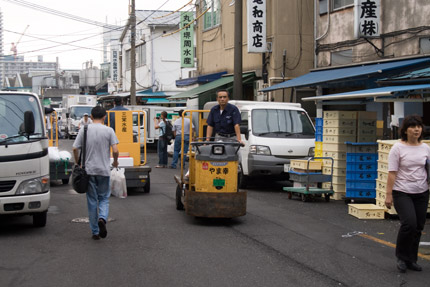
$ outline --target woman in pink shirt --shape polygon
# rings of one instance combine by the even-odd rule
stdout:
[[[421,142],[422,138],[423,124],[419,116],[414,115],[405,117],[400,131],[401,141],[395,143],[389,153],[388,166],[387,194],[385,203],[388,209],[393,205],[393,202],[401,223],[400,229],[398,233],[396,247],[397,267],[402,274],[408,269],[416,271],[421,271],[422,267],[417,264],[418,254],[418,250],[421,234],[425,224],[429,198],[429,186],[427,180],[426,161],[430,159],[430,147]]]

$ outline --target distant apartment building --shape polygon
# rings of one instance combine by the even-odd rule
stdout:
[[[145,10],[138,10],[136,13],[137,22],[136,29],[136,90],[145,90],[149,93],[156,93],[164,96],[173,95],[186,89],[175,85],[176,80],[188,77],[190,71],[195,70],[195,67],[185,68],[181,68],[181,58],[180,33],[172,33],[179,29],[180,17],[180,12]],[[131,75],[131,48],[129,23],[127,24],[121,36],[120,41],[121,52],[118,58],[119,79],[123,92],[130,91]]]

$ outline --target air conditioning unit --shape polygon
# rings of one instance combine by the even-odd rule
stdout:
[[[263,82],[263,80],[259,80],[257,81],[256,82],[256,88],[257,92],[256,99],[254,100],[259,101],[267,101],[267,97],[268,93],[264,93],[259,91],[265,88],[269,87],[269,85],[268,84]]]

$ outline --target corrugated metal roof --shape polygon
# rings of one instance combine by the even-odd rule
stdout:
[[[136,19],[138,24],[141,20],[142,21],[148,25],[159,25],[174,26],[179,24],[180,20],[180,13],[182,12],[176,12],[172,13],[172,11],[149,10],[136,10]]]
[[[329,82],[344,81],[348,79],[355,79],[361,77],[367,77],[381,75],[382,78],[384,72],[385,73],[402,69],[411,69],[411,67],[430,64],[430,58],[418,58],[420,59],[401,60],[372,64],[357,66],[313,71],[309,73],[291,80],[283,82],[261,90],[263,92],[268,92],[274,90],[295,87],[307,87]]]

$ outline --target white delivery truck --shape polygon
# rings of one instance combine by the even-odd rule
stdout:
[[[245,145],[241,150],[241,156],[239,172],[239,182],[241,188],[245,188],[249,177],[260,176],[273,176],[282,179],[288,179],[288,172],[291,159],[303,158],[314,155],[315,141],[315,129],[306,111],[297,103],[289,103],[229,100],[229,103],[237,106],[241,113],[241,138]],[[205,110],[210,110],[218,102],[207,102],[204,107]]]
[[[166,111],[168,115],[167,118],[172,124],[179,116],[178,111],[181,109],[186,109],[186,107],[169,107],[150,105],[137,105],[133,106],[123,106],[130,110],[135,111],[145,111],[147,116],[147,121],[146,125],[148,128],[148,132],[146,135],[146,144],[153,144],[157,142],[159,137],[159,130],[155,129],[154,122],[154,117],[160,117],[162,111]],[[144,130],[143,115],[144,114],[140,113],[140,127],[138,127],[137,113],[133,115],[133,129],[136,135],[139,128],[140,128],[140,142],[143,143],[144,141]]]
[[[46,225],[48,208],[50,201],[50,190],[48,144],[44,122],[44,116],[39,99],[36,94],[19,92],[0,92],[0,214],[27,214],[33,216],[33,226],[42,227]]]
[[[65,137],[71,139],[77,136],[79,129],[79,122],[86,112],[90,117],[92,108],[96,106],[97,102],[97,95],[77,95],[63,95],[62,107],[65,109],[66,116]]]

